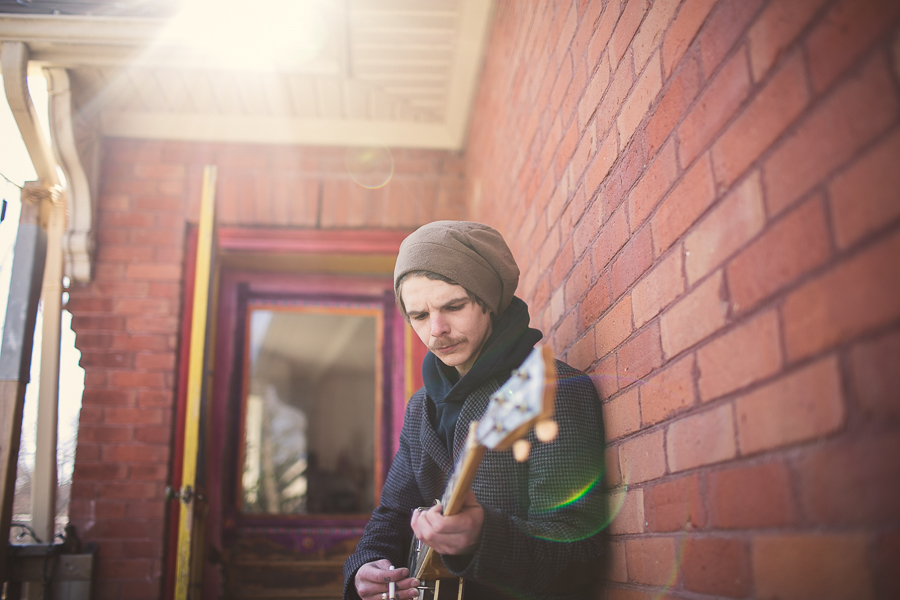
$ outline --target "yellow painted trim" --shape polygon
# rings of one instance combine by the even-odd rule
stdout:
[[[195,491],[201,397],[203,389],[208,317],[212,262],[214,250],[214,198],[216,183],[216,166],[206,166],[204,170],[192,311],[183,459],[182,490],[189,486]],[[177,556],[175,600],[187,600],[191,575],[191,559],[194,505],[192,501],[188,503],[180,502],[180,511]]]

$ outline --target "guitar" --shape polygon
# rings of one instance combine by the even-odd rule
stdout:
[[[459,513],[481,462],[487,451],[502,451],[512,447],[515,459],[520,462],[526,460],[530,451],[529,441],[523,439],[534,424],[537,438],[546,443],[555,439],[558,429],[556,422],[552,420],[556,387],[556,373],[554,355],[548,346],[534,348],[518,369],[513,371],[510,378],[492,395],[483,417],[471,423],[467,440],[441,499],[442,513],[447,516]],[[413,539],[410,551],[409,566],[410,574],[421,582],[419,599],[424,599],[430,590],[433,599],[438,600],[441,579],[454,578],[446,569],[438,554],[419,540]],[[462,598],[462,579],[457,597]],[[434,588],[424,584],[434,582]]]

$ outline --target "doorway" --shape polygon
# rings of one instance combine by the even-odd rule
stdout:
[[[218,293],[212,301],[215,327],[210,393],[202,405],[197,492],[204,498],[205,526],[202,572],[198,591],[201,598],[341,598],[342,564],[355,547],[378,499],[389,465],[397,446],[406,400],[417,373],[410,365],[422,357],[395,305],[391,276],[394,257],[404,233],[251,231],[220,229]]]

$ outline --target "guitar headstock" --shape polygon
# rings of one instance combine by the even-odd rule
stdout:
[[[554,357],[550,348],[546,345],[535,348],[522,364],[502,387],[493,394],[486,410],[477,427],[476,436],[479,443],[492,450],[505,450],[518,440],[526,435],[533,425],[540,422],[547,422],[553,414],[556,385],[556,374]],[[539,437],[545,442],[544,436],[538,432]]]

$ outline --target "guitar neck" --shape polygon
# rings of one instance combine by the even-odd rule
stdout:
[[[448,516],[458,513],[461,509],[482,460],[486,451],[486,447],[479,443],[476,436],[477,422],[471,422],[469,432],[465,446],[459,458],[457,467],[448,482],[441,500],[443,515]]]

